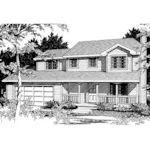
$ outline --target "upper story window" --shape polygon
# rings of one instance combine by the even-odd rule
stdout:
[[[47,62],[47,69],[54,70],[52,69],[57,69],[58,65],[58,61],[56,60],[50,60],[48,61]]]
[[[97,63],[96,58],[89,58],[89,67],[96,67],[97,65]]]
[[[74,68],[78,67],[77,66],[77,59],[70,59],[69,62],[69,67]]]
[[[127,59],[126,56],[112,56],[111,59],[111,68],[126,68]]]

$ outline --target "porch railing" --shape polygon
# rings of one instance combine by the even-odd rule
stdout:
[[[67,100],[71,101],[75,103],[79,103],[79,94],[63,94],[62,97],[62,101],[69,101]]]
[[[100,102],[109,103],[116,103],[116,96],[103,96],[99,95],[98,98],[97,102],[100,103]]]
[[[113,104],[117,103],[122,104],[132,103],[136,103],[137,98],[135,94],[135,96],[117,96],[119,97],[107,95],[106,96],[98,95],[97,97],[98,97],[96,101],[96,102],[101,103],[99,102],[110,103],[115,103]],[[96,98],[96,94],[95,97]]]
[[[124,104],[127,103],[136,103],[136,96],[118,96],[118,103]]]

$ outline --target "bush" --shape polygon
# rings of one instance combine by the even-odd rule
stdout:
[[[57,106],[59,106],[59,102],[54,100],[52,101],[50,101],[46,102],[46,106],[43,106],[44,109],[51,109]]]
[[[132,111],[130,107],[124,106],[119,106],[114,109],[115,111],[124,112],[131,112]]]
[[[98,103],[97,106],[98,110],[109,111],[115,110],[114,109],[114,104],[110,103]]]
[[[72,110],[66,110],[61,107],[63,106],[57,106],[57,108],[53,108],[52,113],[53,111],[53,115],[56,120],[54,123],[56,124],[60,121],[62,120],[62,122],[66,124],[70,124],[70,119],[72,118],[71,111]]]
[[[0,106],[2,106],[3,107],[8,105],[9,101],[9,100],[3,97],[0,97]]]
[[[65,101],[62,101],[61,103],[62,109],[68,110],[77,109],[79,107],[75,105],[72,101],[68,100]]]
[[[150,115],[150,107],[148,105],[144,104],[136,103],[138,104],[132,104],[131,106],[131,110],[134,112],[136,112],[142,115]]]

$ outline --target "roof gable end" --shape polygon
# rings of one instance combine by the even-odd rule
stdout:
[[[139,54],[139,53],[124,46],[120,44],[117,44],[113,46],[100,54],[103,56],[105,56],[110,52],[114,50],[116,49],[114,48],[120,47],[128,51],[128,53],[129,51],[131,55],[135,55]]]

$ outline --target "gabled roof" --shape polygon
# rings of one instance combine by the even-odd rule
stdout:
[[[22,75],[22,82],[59,82],[139,82],[139,71],[127,72],[112,72],[106,73],[108,72],[90,71],[72,71],[68,72],[62,71],[33,71],[32,75],[28,76]],[[17,76],[15,75],[10,75],[10,76],[4,79],[3,82],[17,82]]]
[[[48,50],[43,53],[42,55],[46,56],[46,55],[48,56],[44,59],[51,59],[50,55],[53,56],[54,59],[58,58],[56,59],[62,59],[62,57],[70,50],[68,49],[51,49],[53,50]],[[38,56],[33,59],[35,60],[41,60],[42,57],[40,56]]]
[[[73,48],[72,47],[70,51],[68,51],[64,57],[66,57],[85,56],[91,55],[92,56],[100,56],[100,54],[116,46],[121,46],[126,49],[131,51],[132,53],[134,50],[135,54],[139,52],[140,52],[140,50],[141,44],[139,42],[132,38],[127,38],[125,39],[111,39],[105,40],[89,41],[84,41],[78,42]]]

